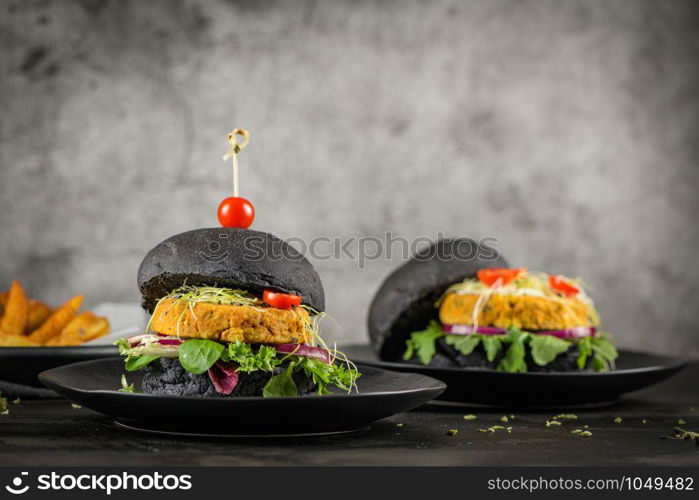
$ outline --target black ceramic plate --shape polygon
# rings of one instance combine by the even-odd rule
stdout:
[[[414,364],[381,361],[369,346],[347,346],[342,350],[353,360],[374,366],[402,372],[412,372],[428,375],[447,383],[447,389],[438,400],[452,403],[517,408],[560,408],[594,406],[613,403],[626,393],[646,387],[668,378],[682,369],[687,363],[679,359],[646,353],[621,350],[617,362],[617,369],[609,372],[567,372],[514,374],[479,368],[439,368]]]
[[[41,382],[58,393],[86,407],[114,418],[117,423],[125,427],[149,431],[201,435],[277,435],[322,434],[354,431],[368,427],[371,422],[417,407],[431,400],[444,391],[445,385],[438,380],[419,374],[393,372],[367,366],[359,366],[363,375],[358,379],[359,393],[276,398],[248,397],[234,398],[165,396],[117,392],[123,370],[123,359],[113,358],[77,363],[49,370],[39,375]],[[140,388],[142,371],[126,374],[129,382]]]
[[[119,354],[117,347],[110,345],[96,345],[94,346],[57,347],[0,347],[0,381],[4,381],[36,387],[43,387],[38,379],[38,374],[46,370],[71,363],[115,356]]]

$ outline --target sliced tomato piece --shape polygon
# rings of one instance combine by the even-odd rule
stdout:
[[[280,309],[291,309],[300,306],[301,302],[301,296],[290,294],[276,292],[266,289],[263,291],[263,301],[273,307]]]
[[[556,290],[566,297],[577,295],[581,290],[576,286],[565,279],[554,275],[549,275],[549,285],[555,290]]]
[[[477,272],[477,277],[481,282],[490,287],[497,287],[506,285],[510,283],[527,272],[526,268],[515,268],[511,269],[503,268],[489,268],[485,269],[482,269]]]

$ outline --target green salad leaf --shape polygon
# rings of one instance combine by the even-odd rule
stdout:
[[[571,342],[548,335],[533,335],[529,341],[529,345],[532,357],[535,363],[540,366],[544,366],[550,363],[559,355],[567,351],[572,346]]]
[[[470,335],[447,335],[445,340],[447,344],[452,345],[456,349],[463,355],[467,355],[471,354],[481,341],[480,336]]]
[[[438,321],[432,321],[425,330],[413,332],[407,341],[403,359],[407,361],[415,357],[423,364],[428,365],[436,351],[436,341],[444,336],[446,343],[452,346],[462,354],[467,355],[480,348],[485,352],[488,361],[492,363],[501,357],[497,365],[497,370],[514,373],[522,373],[527,371],[527,353],[538,366],[545,366],[552,362],[572,346],[576,346],[578,350],[577,367],[582,370],[589,366],[596,371],[606,371],[614,368],[614,363],[618,355],[616,348],[602,331],[595,336],[578,339],[562,339],[547,335],[538,335],[515,328],[511,328],[506,335],[486,335],[482,334],[454,335],[444,334]]]
[[[282,360],[276,357],[277,353],[273,347],[262,345],[258,348],[257,352],[253,352],[252,345],[239,341],[228,344],[227,349],[222,352],[221,359],[227,362],[235,362],[239,366],[238,371],[247,373],[257,371],[272,372],[277,365],[281,364]]]
[[[513,373],[522,373],[527,372],[526,358],[525,341],[531,335],[516,328],[511,328],[503,340],[503,342],[510,344],[503,359],[500,362],[497,367],[498,370]]]
[[[487,361],[492,362],[495,360],[497,355],[501,349],[501,344],[500,340],[498,336],[490,335],[486,336],[484,335],[481,340],[484,349],[486,353]]]
[[[207,371],[215,362],[219,360],[224,349],[224,345],[212,340],[200,339],[192,339],[184,342],[178,347],[179,360],[183,368],[195,374],[201,374]]]
[[[613,369],[615,360],[618,356],[618,352],[614,345],[603,335],[592,338],[592,349],[595,355],[595,363],[599,363],[600,369],[597,371],[603,371]]]
[[[289,365],[286,371],[271,378],[263,388],[263,397],[276,397],[297,396],[298,392],[297,387],[292,377],[292,375],[295,364],[293,361]]]
[[[435,343],[438,338],[444,336],[440,324],[433,319],[425,330],[414,332],[406,342],[406,350],[403,357],[406,361],[410,359],[416,354],[420,360],[424,365],[428,365],[436,351]]]
[[[125,363],[125,369],[128,371],[137,371],[143,368],[153,361],[160,358],[157,356],[153,356],[141,355],[139,356],[127,356]]]
[[[581,371],[586,367],[588,358],[593,354],[592,345],[592,337],[584,337],[578,341],[578,350],[579,352],[577,360],[577,366]]]

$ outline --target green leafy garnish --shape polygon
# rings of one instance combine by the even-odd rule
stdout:
[[[406,361],[412,358],[415,353],[424,365],[428,365],[436,351],[435,343],[437,339],[445,335],[437,321],[431,321],[427,328],[422,331],[414,332],[406,342],[406,350],[403,357]]]
[[[601,364],[599,371],[609,370],[614,368],[614,362],[618,356],[618,352],[614,345],[604,336],[597,336],[592,338],[592,349],[595,355],[595,361],[599,360]]]
[[[253,352],[251,345],[237,340],[236,342],[228,344],[227,349],[221,353],[221,360],[228,362],[235,362],[238,366],[238,371],[248,373],[260,370],[270,372],[283,361],[277,357],[277,351],[272,347],[262,345],[258,348],[257,352]]]
[[[550,363],[559,355],[567,351],[571,347],[571,342],[548,335],[533,335],[529,342],[532,358],[537,365],[544,366]]]
[[[292,377],[292,374],[295,363],[292,362],[284,373],[279,374],[272,377],[263,388],[263,397],[278,397],[297,396],[298,394],[297,387]]]
[[[202,339],[193,339],[183,342],[178,349],[179,359],[183,368],[192,373],[197,374],[201,374],[207,371],[215,362],[219,360],[224,349],[223,345],[215,341]]]
[[[538,366],[546,366],[575,345],[578,349],[577,367],[583,371],[591,358],[591,368],[596,371],[607,371],[614,368],[614,362],[618,355],[617,350],[604,334],[578,339],[563,339],[547,335],[539,335],[512,327],[505,335],[488,335],[475,333],[466,335],[450,335],[443,332],[439,323],[433,319],[425,330],[413,332],[407,341],[403,358],[406,362],[416,356],[422,364],[428,365],[436,352],[436,341],[443,337],[446,343],[452,346],[460,353],[466,355],[473,353],[480,345],[485,353],[488,361],[492,363],[502,354],[502,358],[497,365],[497,370],[513,373],[522,373],[527,371],[527,352]]]
[[[510,344],[505,356],[498,365],[497,370],[513,373],[523,373],[527,372],[527,367],[525,359],[526,353],[524,345],[525,340],[529,337],[529,334],[518,329],[510,329],[504,340],[506,342]]]
[[[490,363],[494,361],[498,353],[501,349],[501,344],[500,339],[496,336],[491,335],[487,336],[482,336],[481,341],[487,357],[487,359]]]
[[[468,355],[472,353],[475,348],[479,345],[481,339],[477,336],[471,335],[447,335],[446,338],[446,343],[455,347],[460,353],[464,355]]]
[[[327,387],[328,385],[332,385],[349,392],[356,383],[356,379],[361,375],[352,367],[348,367],[344,364],[331,365],[319,360],[310,358],[300,357],[297,363],[298,369],[303,370],[306,376],[311,377],[318,388],[318,394],[331,394]]]
[[[135,371],[139,370],[143,368],[153,361],[160,358],[157,356],[152,356],[143,355],[139,356],[128,356],[125,361],[125,369],[128,371]]]

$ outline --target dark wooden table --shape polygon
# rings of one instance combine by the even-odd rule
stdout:
[[[699,465],[699,447],[688,441],[660,439],[671,434],[679,419],[685,420],[684,428],[699,432],[699,363],[695,363],[667,382],[629,396],[617,405],[600,409],[576,411],[577,420],[566,421],[560,426],[545,427],[545,422],[553,414],[519,412],[506,424],[499,422],[504,411],[427,407],[378,422],[368,431],[348,435],[304,438],[234,439],[175,437],[127,431],[116,427],[109,418],[83,408],[76,409],[66,400],[36,400],[10,404],[10,414],[0,416],[0,465],[104,465],[135,466],[204,465],[221,466],[234,465]],[[512,426],[511,434],[502,429],[488,434],[476,430],[493,425]],[[588,425],[592,437],[578,437],[569,431]],[[477,414],[477,420],[465,421],[463,414]],[[454,436],[448,435],[450,429],[459,430]],[[614,417],[622,417],[622,423],[614,423]]]

